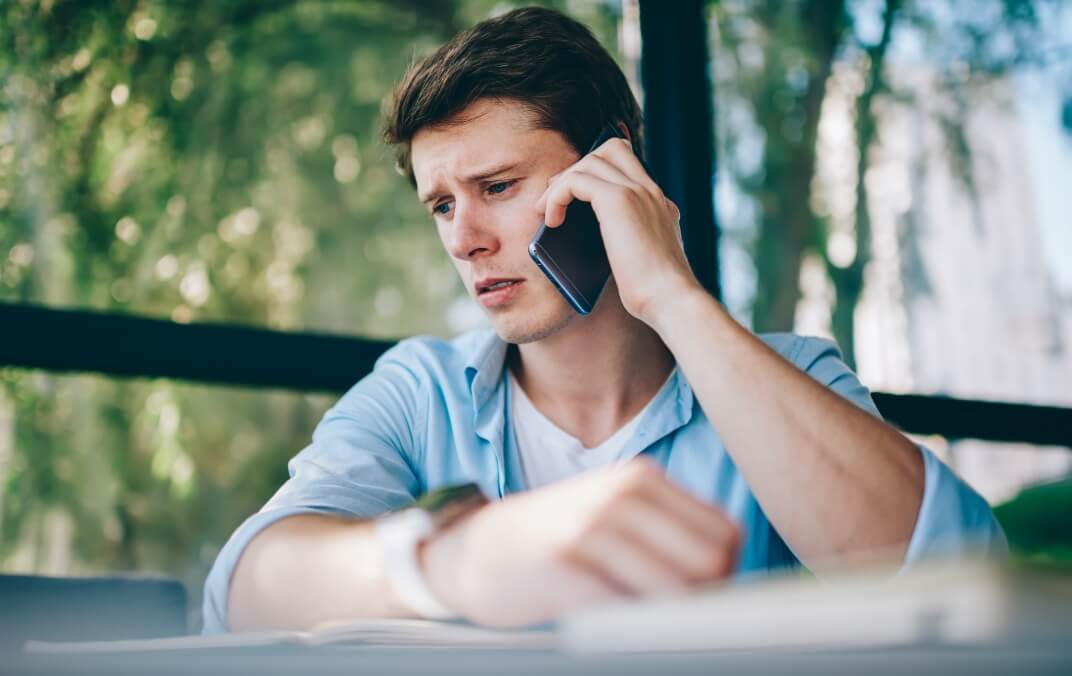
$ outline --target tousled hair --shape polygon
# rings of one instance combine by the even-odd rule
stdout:
[[[560,132],[579,154],[584,153],[607,123],[626,125],[637,152],[642,152],[642,119],[640,107],[621,69],[587,27],[555,10],[532,7],[519,9],[482,22],[452,38],[432,54],[412,64],[396,88],[385,117],[384,141],[396,147],[398,169],[415,184],[410,155],[411,140],[422,129],[447,124],[469,105],[480,99],[515,100],[530,110],[537,126]]]

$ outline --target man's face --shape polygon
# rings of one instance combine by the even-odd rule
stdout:
[[[534,205],[547,187],[549,178],[579,160],[578,154],[559,132],[535,128],[533,114],[517,102],[481,99],[462,111],[449,125],[420,130],[411,141],[411,159],[420,199],[433,218],[441,239],[470,295],[483,307],[500,337],[510,343],[534,342],[557,332],[577,316],[529,257],[527,247],[544,218]]]

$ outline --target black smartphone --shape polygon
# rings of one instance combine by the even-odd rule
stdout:
[[[548,228],[545,224],[541,225],[529,246],[529,255],[574,309],[583,316],[592,311],[610,276],[610,267],[597,218],[590,204],[579,200],[574,200],[567,208],[563,224],[556,228]],[[611,138],[624,138],[622,132],[611,123],[602,132],[587,152],[591,153]]]

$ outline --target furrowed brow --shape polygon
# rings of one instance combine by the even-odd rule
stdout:
[[[488,179],[492,177],[515,169],[523,163],[519,161],[510,161],[484,169],[483,169],[463,177],[461,181],[465,183],[477,183]],[[422,204],[427,204],[438,198],[443,192],[439,186],[435,186],[426,193],[418,196]]]
[[[521,163],[516,161],[512,161],[481,170],[462,179],[466,183],[479,182],[502,173],[513,170]]]

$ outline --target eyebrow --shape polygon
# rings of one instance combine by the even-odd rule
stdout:
[[[486,169],[482,169],[475,173],[462,178],[460,182],[467,183],[476,183],[497,175],[517,168],[523,162],[519,161],[510,161]],[[419,197],[422,204],[426,204],[439,197],[442,191],[437,187],[431,190],[426,194]]]

